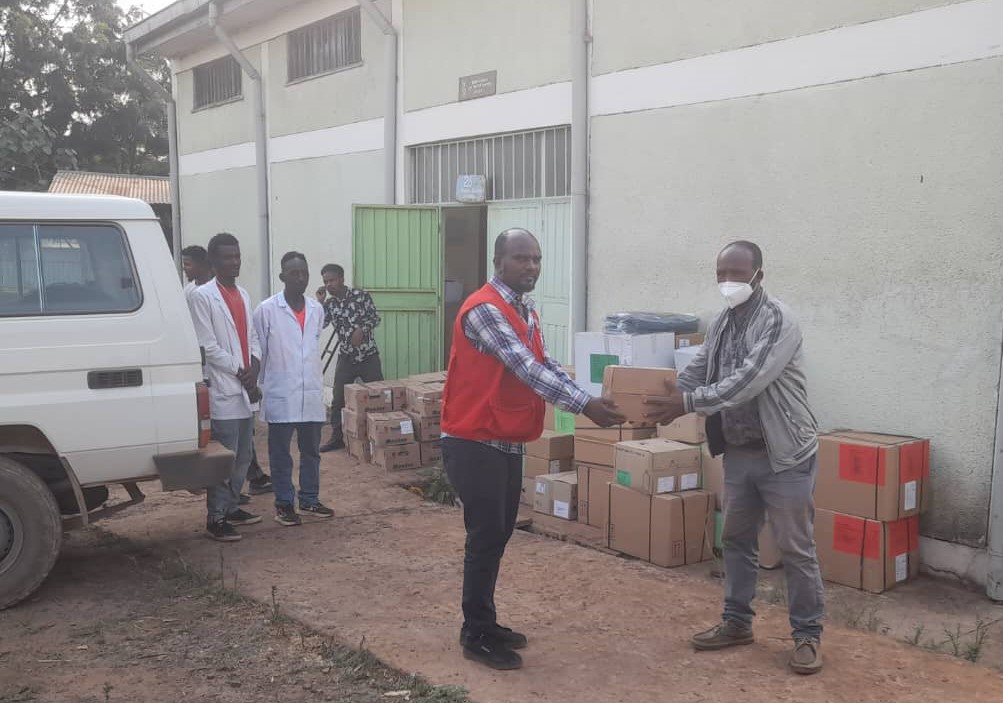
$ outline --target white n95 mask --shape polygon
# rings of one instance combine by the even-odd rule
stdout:
[[[737,282],[727,281],[718,283],[719,289],[729,308],[733,309],[745,303],[753,295],[753,289],[751,283],[759,273],[758,269],[749,282]]]

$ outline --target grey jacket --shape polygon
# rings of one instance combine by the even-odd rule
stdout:
[[[723,334],[733,317],[729,309],[721,313],[709,324],[703,348],[679,376],[678,385],[684,392],[685,410],[707,416],[707,432],[711,453],[716,456],[725,451],[720,411],[750,402],[757,403],[765,444],[775,472],[797,467],[817,451],[817,422],[807,403],[806,380],[803,370],[802,336],[798,323],[787,306],[764,292],[746,303],[755,306],[748,319],[744,339],[747,355],[731,376],[717,380],[719,351]]]

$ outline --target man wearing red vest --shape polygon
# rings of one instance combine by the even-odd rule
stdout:
[[[527,637],[497,623],[494,594],[502,554],[514,529],[521,490],[523,445],[542,435],[546,401],[575,414],[583,413],[601,427],[624,422],[612,403],[584,392],[546,351],[533,301],[525,295],[534,289],[541,271],[541,251],[537,239],[525,229],[508,229],[496,238],[494,258],[495,277],[465,301],[456,319],[443,402],[442,422],[443,436],[442,449],[445,471],[463,504],[466,533],[462,606],[464,621],[459,639],[466,657],[500,670],[521,668],[522,660],[514,650],[527,646]]]

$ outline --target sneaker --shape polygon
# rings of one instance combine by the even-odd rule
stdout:
[[[231,525],[238,526],[244,526],[256,524],[262,521],[261,517],[238,508],[227,515],[226,519]]]
[[[726,620],[710,629],[695,635],[691,638],[691,645],[698,651],[711,651],[724,649],[735,646],[751,644],[754,640],[752,629]]]
[[[231,524],[224,519],[214,522],[207,522],[206,529],[206,533],[209,538],[222,542],[231,542],[240,541],[242,537],[234,528]]]
[[[507,646],[509,649],[516,650],[524,648],[528,645],[528,638],[523,634],[516,632],[509,628],[496,624],[486,635],[500,644]],[[464,644],[468,636],[467,626],[465,624],[461,627],[460,638],[460,645]]]
[[[820,639],[811,637],[795,637],[795,645],[789,661],[789,666],[794,672],[804,675],[810,675],[820,672],[823,665],[820,650]]]
[[[248,481],[249,489],[251,495],[258,495],[272,492],[273,488],[272,481],[268,475],[262,475],[262,476]]]
[[[238,504],[242,506],[247,505],[251,502],[251,496],[246,494],[240,494]]]
[[[493,669],[500,670],[514,670],[522,667],[522,659],[515,651],[486,634],[482,634],[477,637],[469,640],[463,644],[463,654],[464,658],[481,663]]]
[[[274,520],[284,526],[297,526],[301,524],[301,519],[292,505],[277,505]]]
[[[301,504],[299,509],[301,513],[311,515],[320,518],[332,518],[335,516],[335,512],[318,501],[318,502],[311,505],[305,505]]]
[[[345,448],[344,440],[340,438],[332,438],[332,440],[321,446],[319,450],[321,453],[325,453],[333,451],[337,451]]]

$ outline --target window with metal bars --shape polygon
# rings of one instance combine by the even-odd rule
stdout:
[[[194,93],[193,109],[198,110],[231,101],[242,96],[242,69],[232,56],[227,56],[196,67],[193,71],[194,79],[193,89]]]
[[[362,60],[361,45],[361,11],[359,7],[355,7],[318,22],[289,33],[287,40],[287,81],[292,82],[338,70],[360,64]]]
[[[454,200],[457,177],[461,175],[482,175],[486,177],[486,199],[491,200],[508,200],[566,196],[570,194],[571,168],[570,130],[567,125],[551,128],[471,139],[414,146],[410,148],[409,202],[419,204],[449,202]]]

